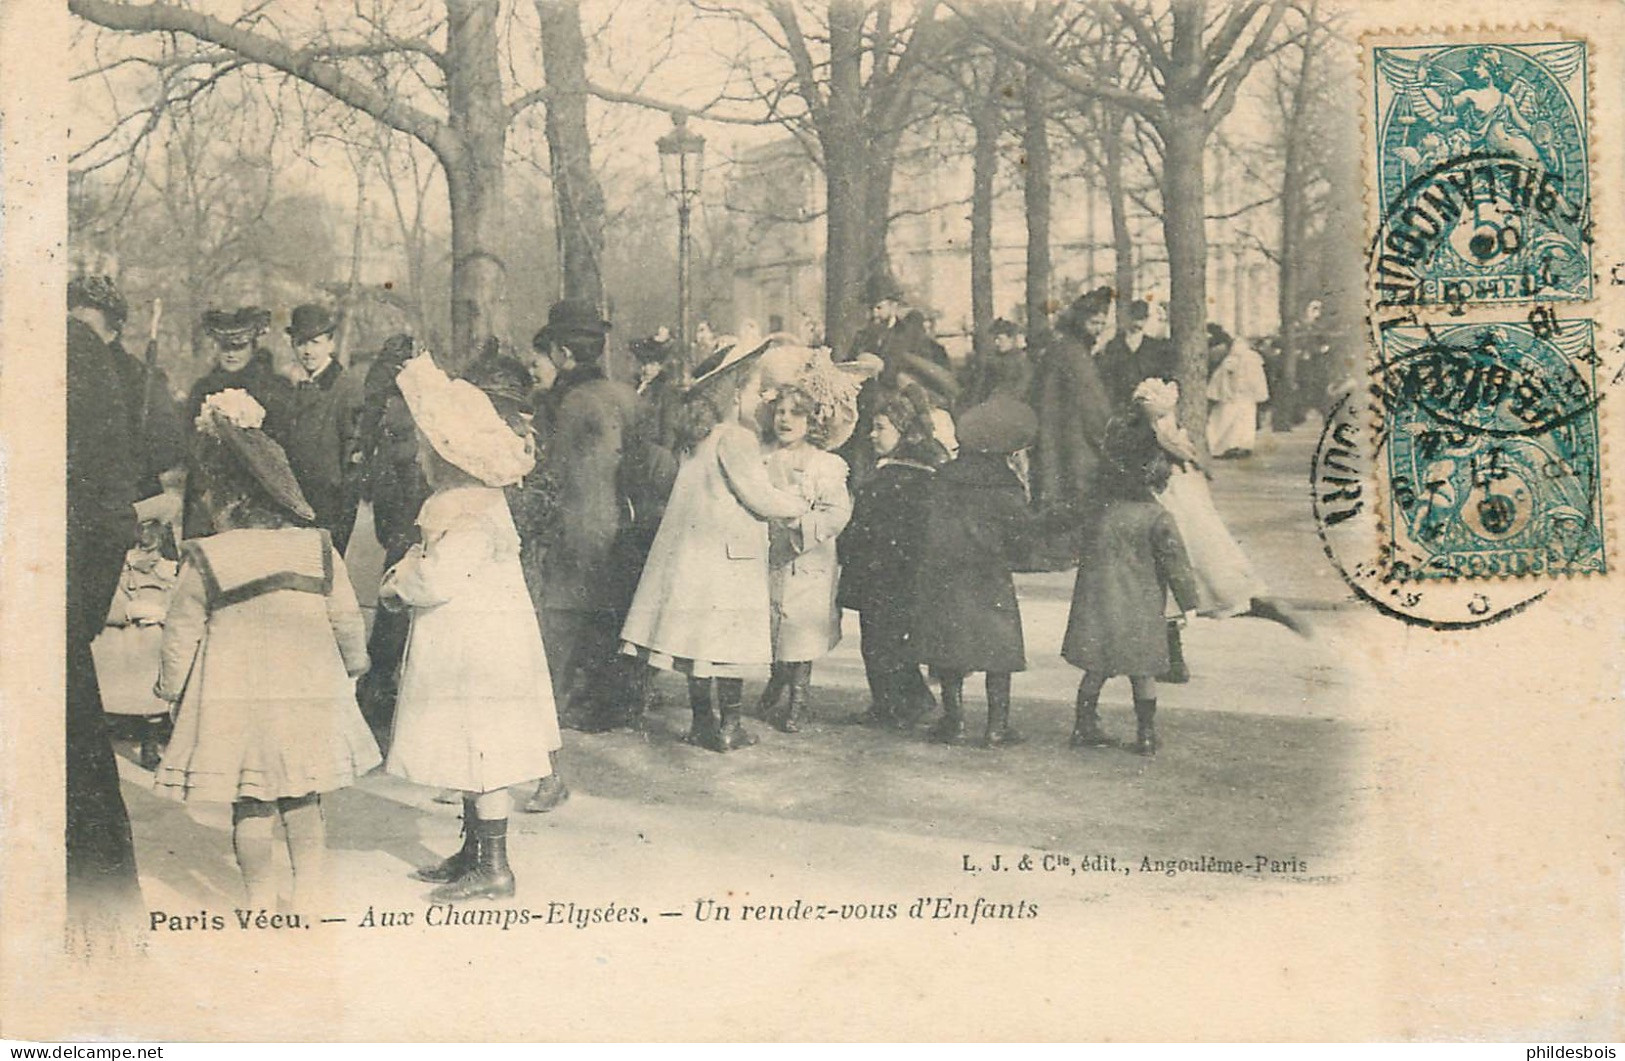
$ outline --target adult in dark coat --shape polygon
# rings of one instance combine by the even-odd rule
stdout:
[[[1133,393],[1138,384],[1150,377],[1177,382],[1179,377],[1177,353],[1170,340],[1146,335],[1146,326],[1149,315],[1149,306],[1143,299],[1128,303],[1120,330],[1103,348],[1097,360],[1100,377],[1115,417],[1131,412]]]
[[[217,345],[217,364],[191,387],[186,407],[186,421],[196,439],[195,421],[209,395],[228,389],[244,389],[265,409],[264,432],[286,448],[293,419],[293,385],[275,371],[269,351],[260,348],[257,340],[269,330],[270,311],[247,306],[232,313],[212,309],[203,314],[202,327]],[[183,535],[189,538],[213,533],[214,528],[201,502],[201,476],[189,473],[185,497]]]
[[[136,486],[139,499],[152,497],[163,491],[168,474],[185,467],[190,424],[183,418],[181,406],[170,393],[167,375],[155,364],[149,365],[126,349],[118,335],[108,344],[117,356],[116,361],[132,431],[143,460],[142,475]]]
[[[558,532],[547,551],[542,565],[542,631],[563,722],[577,729],[596,731],[634,723],[642,694],[635,680],[639,665],[619,655],[619,635],[641,572],[641,563],[630,559],[621,546],[637,507],[632,500],[638,475],[651,460],[641,433],[638,397],[631,385],[607,378],[602,363],[608,325],[589,304],[565,300],[551,308],[548,325],[536,335],[533,346],[547,353],[560,371],[550,394],[555,412],[547,432],[546,459],[553,482]]]
[[[66,359],[66,664],[65,668],[66,880],[70,924],[76,933],[97,935],[140,911],[141,903],[128,815],[120,791],[116,764],[104,726],[102,702],[90,645],[104,624],[136,526],[133,505],[144,466],[129,412],[117,354],[109,344],[117,332],[108,319],[122,320],[122,301],[109,278],[78,279],[70,288]]]
[[[682,403],[682,377],[683,367],[674,342],[658,335],[635,340],[630,346],[630,351],[638,365],[638,376],[635,387],[639,400],[639,412],[642,435],[670,452],[675,448]]]
[[[1092,352],[1105,325],[1112,295],[1104,286],[1079,297],[1056,321],[1056,336],[1046,348],[1043,364],[1035,371],[1033,405],[1038,417],[1038,432],[1031,474],[1034,502],[1043,510],[1086,513],[1096,498],[1101,447],[1113,411]],[[1043,569],[1064,569],[1077,563],[1077,536],[1070,531],[1053,539],[1047,537],[1035,550],[1033,566]]]
[[[1027,405],[1003,397],[966,412],[959,425],[960,457],[939,469],[928,493],[925,537],[917,567],[910,649],[915,660],[928,665],[941,677],[943,716],[932,732],[932,738],[953,744],[963,739],[963,682],[969,672],[981,671],[987,674],[988,719],[986,740],[989,745],[1012,743],[1020,738],[1009,727],[1011,673],[1025,669],[1024,643],[1012,569],[1029,548],[1037,526],[1019,480],[1009,464],[1009,456],[1031,444],[1037,421]]]
[[[870,431],[879,457],[874,475],[855,491],[852,517],[836,541],[841,568],[838,604],[859,613],[861,653],[871,697],[870,709],[853,720],[867,724],[912,723],[930,712],[936,704],[911,652],[910,639],[919,555],[928,520],[926,499],[934,474],[948,456],[932,435],[931,401],[918,386],[885,396]]]
[[[324,307],[309,304],[296,307],[286,333],[305,377],[295,388],[285,450],[298,482],[315,515],[314,524],[330,531],[334,547],[343,555],[353,529],[359,500],[354,465],[363,388],[361,376],[349,373],[334,357],[337,319]]]
[[[989,356],[971,359],[961,374],[961,388],[958,397],[958,409],[962,411],[986,402],[998,394],[1007,395],[1026,403],[1032,390],[1033,380],[1032,364],[1020,341],[1020,333],[1016,324],[1000,317],[990,328],[993,349]]]
[[[396,384],[396,375],[415,352],[415,343],[409,335],[390,336],[367,369],[358,424],[358,495],[371,504],[375,534],[384,552],[385,570],[401,560],[418,538],[416,518],[430,492],[419,464],[416,428],[404,398]],[[387,750],[396,700],[398,672],[410,630],[410,613],[404,610],[377,609],[367,648],[372,667],[358,682],[357,692],[361,711],[382,747]]]

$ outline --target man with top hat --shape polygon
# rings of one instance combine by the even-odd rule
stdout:
[[[105,730],[91,644],[103,626],[118,583],[127,549],[135,541],[137,488],[143,463],[115,350],[111,345],[123,320],[124,301],[109,277],[93,277],[75,281],[69,288],[66,363],[66,627],[65,706],[66,796],[65,841],[67,898],[70,923],[77,932],[101,934],[141,906],[129,820],[120,791],[116,762]]]
[[[356,457],[362,394],[359,375],[351,374],[335,359],[336,317],[322,305],[306,304],[294,308],[286,333],[305,378],[296,385],[286,448],[291,465],[315,514],[315,525],[328,530],[340,555],[345,551],[355,520],[358,503],[353,462]]]
[[[548,324],[535,335],[532,346],[559,370],[548,396],[546,451],[557,532],[543,559],[541,596],[544,641],[565,725],[593,732],[633,723],[642,700],[641,667],[617,656],[618,636],[639,575],[620,547],[639,507],[633,497],[637,483],[649,480],[650,447],[642,436],[638,394],[630,385],[607,377],[603,361],[608,324],[588,301],[564,300],[550,307]]]
[[[280,445],[286,445],[293,416],[293,386],[275,371],[269,351],[259,346],[259,340],[270,328],[271,313],[259,307],[249,306],[229,312],[211,308],[202,317],[202,330],[216,343],[216,366],[194,383],[186,404],[186,417],[196,437],[196,420],[208,396],[227,389],[245,389],[265,411],[263,430]],[[201,501],[201,489],[195,476],[189,475],[185,494],[183,534],[189,538],[213,533],[214,527]]]

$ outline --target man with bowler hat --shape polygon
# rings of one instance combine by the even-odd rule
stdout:
[[[361,376],[348,373],[334,357],[337,320],[330,311],[321,305],[305,304],[294,308],[286,333],[305,377],[295,387],[292,422],[286,445],[288,459],[303,492],[315,514],[315,525],[328,530],[340,555],[345,550],[355,522],[358,503],[354,467],[362,401]]]
[[[620,548],[638,505],[633,499],[640,483],[650,480],[651,446],[643,439],[638,394],[629,384],[607,378],[604,366],[605,341],[610,325],[588,301],[565,300],[551,306],[548,322],[533,338],[536,351],[547,356],[558,371],[548,399],[546,459],[553,484],[557,531],[542,562],[542,632],[564,725],[593,732],[634,723],[641,700],[641,665],[618,655],[618,636],[640,573]]]

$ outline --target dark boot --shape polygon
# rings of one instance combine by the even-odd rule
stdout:
[[[810,695],[810,683],[812,668],[812,662],[808,661],[787,664],[789,691],[788,700],[785,711],[776,715],[773,722],[776,728],[785,733],[797,733],[800,729],[799,723],[805,715]]]
[[[435,903],[459,902],[477,898],[502,899],[514,897],[516,882],[507,859],[507,818],[489,820],[474,819],[473,832],[476,842],[475,864],[470,871],[434,890],[428,899]]]
[[[713,751],[726,751],[712,701],[712,678],[690,678],[688,682],[692,719],[691,728],[683,739],[688,743]]]
[[[1137,731],[1135,749],[1137,753],[1146,756],[1154,755],[1162,744],[1156,732],[1154,719],[1157,705],[1156,699],[1143,700],[1137,699],[1134,704],[1137,723]]]
[[[1076,703],[1075,724],[1069,741],[1070,747],[1105,747],[1111,742],[1100,726],[1098,711],[1098,692],[1088,695],[1080,685]]]
[[[558,761],[558,751],[549,752],[550,774],[539,781],[535,790],[523,808],[526,813],[547,813],[569,800],[570,792],[559,770]]]
[[[1169,620],[1166,625],[1168,651],[1170,663],[1167,672],[1159,676],[1157,680],[1171,684],[1184,684],[1190,681],[1190,673],[1184,657],[1179,625],[1177,621]]]
[[[963,700],[963,675],[942,678],[942,715],[928,733],[930,739],[939,743],[956,744],[962,743],[964,739]]]
[[[463,804],[462,846],[457,852],[436,865],[419,869],[412,874],[413,879],[429,883],[442,884],[459,879],[475,867],[476,861],[477,842],[473,826],[474,818],[473,800],[464,797]]]
[[[138,753],[138,764],[145,771],[156,772],[161,763],[164,746],[167,741],[168,719],[167,715],[158,715],[140,719],[141,737]]]
[[[1011,706],[1011,675],[1007,673],[990,673],[987,677],[986,686],[988,705],[988,716],[984,742],[987,747],[993,748],[1021,743],[1024,739],[1021,734],[1009,725]]]
[[[741,724],[743,692],[743,682],[738,679],[718,678],[716,682],[718,697],[718,705],[721,717],[720,732],[721,747],[713,750],[724,751],[736,750],[755,745],[759,739]]]
[[[770,677],[756,705],[754,716],[761,719],[771,719],[775,713],[777,706],[787,687],[791,686],[791,676],[794,665],[775,661],[771,666]]]

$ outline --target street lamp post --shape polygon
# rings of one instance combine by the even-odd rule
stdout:
[[[678,303],[677,337],[679,349],[684,349],[692,334],[691,309],[691,214],[693,202],[699,195],[705,142],[704,137],[687,129],[685,113],[673,113],[673,129],[657,141],[662,177],[668,195],[677,201],[679,225],[678,254]]]

